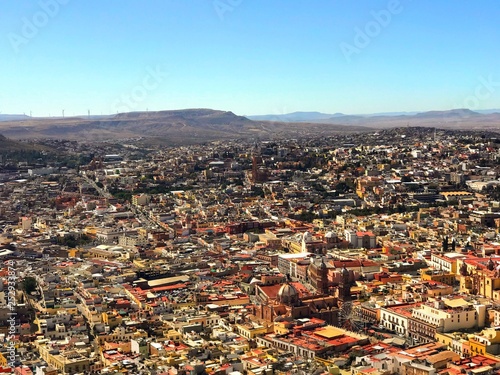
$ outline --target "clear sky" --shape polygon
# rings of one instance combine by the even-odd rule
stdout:
[[[113,113],[119,111],[206,108],[229,110],[241,115],[278,114],[299,111],[341,112],[350,114],[396,111],[442,110],[460,107],[475,109],[500,108],[500,8],[498,0],[383,0],[120,0],[15,0],[2,2],[0,9],[0,113],[31,113],[35,116],[60,115],[63,108],[67,115]]]

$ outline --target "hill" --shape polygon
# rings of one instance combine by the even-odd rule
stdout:
[[[291,123],[272,121],[253,121],[245,117],[236,115],[229,111],[225,111],[206,109],[185,109],[178,110],[151,112],[138,112],[122,113],[111,117],[94,119],[76,117],[72,118],[32,118],[22,121],[8,121],[0,122],[0,132],[12,138],[22,139],[31,138],[60,138],[92,141],[96,140],[134,138],[141,137],[162,138],[168,143],[176,144],[197,143],[210,140],[225,139],[253,139],[258,138],[265,139],[335,134],[341,132],[353,132],[350,126],[296,122]],[[355,131],[367,131],[370,130],[359,126]]]
[[[131,138],[144,138],[145,142],[152,141],[167,144],[191,144],[214,140],[235,139],[257,139],[296,138],[312,136],[326,136],[341,133],[370,131],[404,126],[435,127],[446,129],[488,130],[493,131],[500,131],[500,113],[481,113],[465,109],[458,109],[447,111],[433,111],[411,114],[377,115],[364,115],[324,114],[317,112],[297,112],[286,117],[286,121],[276,120],[252,120],[229,111],[206,109],[183,109],[166,111],[121,113],[114,116],[58,118],[33,118],[11,121],[0,121],[0,133],[12,139],[54,138],[77,140],[82,141],[113,140]],[[299,121],[299,119],[316,118],[316,120]]]
[[[8,138],[1,134],[0,135],[0,154],[7,152],[18,151],[37,151],[48,150],[49,148],[45,146],[34,143],[29,143],[16,141]]]

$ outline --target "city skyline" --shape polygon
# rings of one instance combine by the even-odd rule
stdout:
[[[413,112],[467,108],[474,110],[498,108],[500,96],[499,51],[495,48],[500,38],[496,22],[500,12],[493,1],[484,1],[479,4],[445,1],[438,4],[427,1],[376,1],[361,5],[337,2],[306,4],[296,1],[267,3],[229,0],[170,2],[149,1],[146,5],[125,1],[118,7],[93,1],[83,4],[65,0],[41,0],[36,2],[21,1],[4,5],[4,11],[0,17],[0,46],[5,52],[0,67],[5,73],[0,92],[0,112],[38,116],[82,115],[113,114],[117,112],[166,110],[186,108],[209,108],[232,111],[239,115],[283,114],[298,111],[357,114],[406,111]]]

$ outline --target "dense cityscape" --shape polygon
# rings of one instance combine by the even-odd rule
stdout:
[[[464,1],[442,0],[299,1],[235,0],[119,0],[17,0],[2,2],[0,16],[0,216],[0,374],[39,375],[500,375],[500,37],[498,0]]]
[[[500,374],[500,188],[500,140],[494,133],[407,127],[334,136],[261,141],[226,140],[186,146],[145,146],[140,139],[99,142],[45,140],[37,150],[0,152],[0,323],[0,372],[37,375],[126,373],[131,374],[213,375],[330,374],[400,374],[409,375]]]

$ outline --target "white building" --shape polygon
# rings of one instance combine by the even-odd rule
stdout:
[[[146,205],[150,202],[151,198],[149,195],[145,194],[141,194],[139,195],[133,195],[132,198],[132,204],[136,206],[142,206]]]
[[[362,231],[357,231],[350,229],[346,229],[344,233],[347,241],[355,248],[365,248],[367,249],[376,247],[376,236],[372,232],[368,231],[364,232]]]
[[[32,224],[32,218],[30,217],[22,217],[21,220],[21,228],[23,231],[27,231],[31,230]]]
[[[483,328],[485,324],[486,308],[484,305],[474,305],[460,298],[456,299],[449,299],[437,300],[433,302],[421,305],[412,311],[412,317],[429,324],[435,326],[438,332],[452,332],[475,327]]]
[[[389,330],[394,331],[399,334],[404,336],[408,336],[408,321],[411,316],[413,309],[417,307],[418,304],[414,303],[412,304],[403,304],[391,306],[382,307],[381,310],[380,321],[380,325]]]
[[[307,252],[302,253],[284,254],[279,254],[278,259],[278,268],[281,273],[285,275],[290,275],[290,277],[296,278],[298,277],[297,270],[297,262],[292,261],[295,259],[299,260],[303,260],[310,257],[311,253]]]
[[[437,253],[432,254],[431,257],[430,266],[436,270],[443,271],[447,273],[457,273],[457,263],[459,259],[463,259],[469,257],[464,254],[454,253],[450,252],[450,253],[441,254]]]

